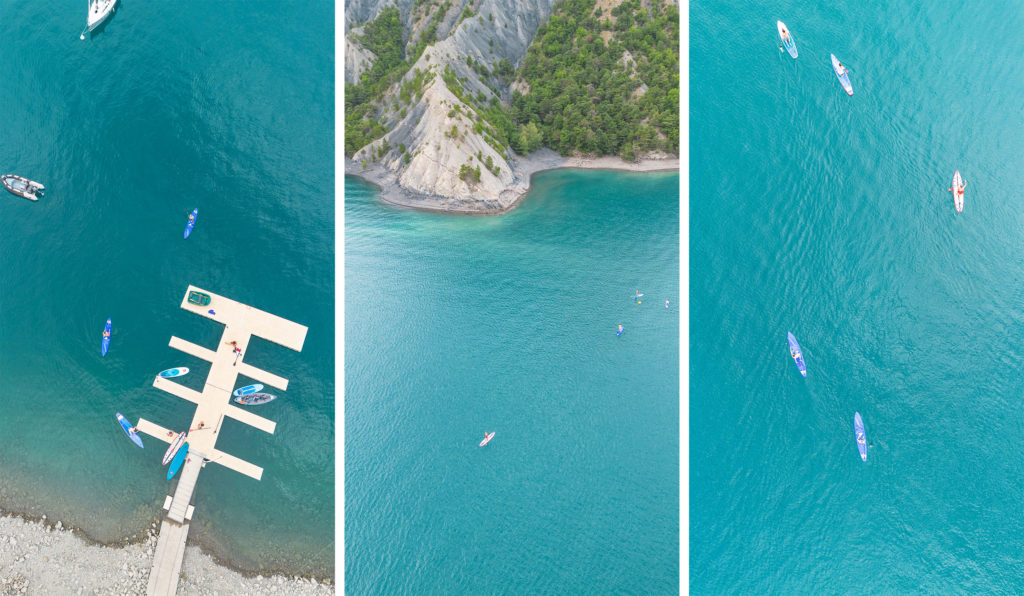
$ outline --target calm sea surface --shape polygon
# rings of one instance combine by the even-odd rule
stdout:
[[[793,2],[756,5],[740,1],[691,3],[690,124],[690,583],[693,594],[834,593],[1021,593],[1024,589],[1024,449],[1024,371],[1024,202],[1019,175],[1024,154],[1024,10],[1019,2]],[[792,30],[800,54],[796,61],[778,51],[777,18]],[[786,331],[801,341],[809,375],[801,379],[787,351]],[[957,168],[967,182],[964,212],[957,215],[948,187]],[[830,67],[831,52],[849,67],[855,96],[847,97]],[[858,458],[852,420],[861,412],[870,445],[867,464]]]
[[[0,212],[6,225],[0,236],[0,509],[63,520],[104,543],[132,536],[157,520],[164,497],[173,487],[159,463],[166,445],[144,436],[145,450],[134,448],[115,421],[115,411],[180,430],[190,422],[195,406],[151,387],[156,372],[179,365],[193,369],[182,384],[201,389],[209,364],[167,347],[172,334],[214,349],[224,327],[182,311],[179,306],[189,282],[309,327],[301,354],[258,339],[251,344],[245,360],[291,380],[288,391],[257,412],[279,424],[273,436],[228,420],[217,447],[265,468],[260,482],[215,465],[205,467],[195,493],[196,511],[190,533],[218,557],[247,569],[279,569],[323,575],[333,574],[334,500],[333,25],[331,4],[256,2],[177,4],[124,0],[99,34],[79,40],[86,18],[86,2],[6,2],[4,35],[0,45],[1,170],[43,182],[48,192],[37,204],[0,191]],[[114,328],[110,352],[100,357],[100,335],[109,316]],[[188,210],[199,207],[198,223],[189,240],[181,239]]]
[[[679,424],[679,174],[641,174],[566,170],[537,174],[531,193],[509,214],[485,217],[456,216],[392,208],[379,200],[373,186],[346,176],[345,414],[346,418],[346,589],[354,594],[587,593],[669,594],[678,592]],[[485,448],[477,447],[486,430],[497,434]],[[632,297],[638,288],[644,295],[639,305]]]

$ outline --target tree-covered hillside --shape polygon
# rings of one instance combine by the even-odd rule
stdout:
[[[566,155],[576,151],[603,155],[616,154],[632,160],[637,152],[657,150],[678,154],[679,140],[679,15],[677,6],[656,1],[627,0],[605,13],[591,0],[566,0],[558,5],[546,25],[541,27],[516,75],[530,87],[526,94],[513,93],[511,117],[519,126],[519,134],[513,141],[514,148],[522,154],[537,148],[537,132],[541,134],[541,143]]]

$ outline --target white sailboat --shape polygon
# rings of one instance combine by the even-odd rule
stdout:
[[[90,0],[89,5],[87,19],[87,32],[91,32],[109,18],[114,11],[117,0]],[[80,38],[84,39],[85,31]]]

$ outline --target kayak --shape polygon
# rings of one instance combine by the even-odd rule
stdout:
[[[624,330],[624,328],[620,325],[617,331],[616,336],[621,336]]]
[[[480,448],[486,445],[492,440],[495,435],[495,431],[490,433],[485,433],[485,437],[479,444]]]
[[[187,239],[190,235],[192,231],[197,220],[198,210],[197,208],[192,210],[192,217],[190,221],[188,221],[184,232],[184,238]]]
[[[963,210],[963,193],[962,195],[963,182],[958,169],[954,174],[952,181],[951,189],[953,193],[956,211],[961,213]]]
[[[16,195],[33,201],[37,201],[40,195],[45,189],[43,185],[23,177],[11,174],[6,174],[0,177],[0,183],[10,192]]]
[[[143,443],[137,432],[131,424],[118,412],[116,416],[119,423],[125,432],[129,437],[138,447],[143,448]]]
[[[855,412],[854,424],[858,450],[862,461],[867,461],[867,445],[865,431],[862,419],[859,412]]]
[[[800,372],[803,377],[807,376],[805,363],[802,356],[802,352],[796,339],[792,333],[788,331],[787,336],[791,356],[795,361]]]
[[[184,431],[178,434],[171,443],[163,457],[162,465],[167,465],[172,459],[178,451],[186,439],[188,434]]]
[[[180,449],[179,449],[171,462],[166,478],[167,480],[171,480],[176,473],[180,468],[184,462],[189,450],[189,445],[186,441]]]
[[[260,391],[265,387],[261,384],[255,384],[247,386],[235,390],[233,393],[234,396],[242,396],[254,393]]]
[[[239,396],[234,399],[235,402],[244,405],[260,405],[276,399],[276,396],[264,393],[253,393],[251,394]]]
[[[784,46],[790,54],[792,58],[797,59],[798,53],[791,33],[784,35],[784,31],[788,31],[785,25],[782,21],[777,21],[777,28],[781,39]]]
[[[105,334],[102,339],[101,346],[101,355],[105,356],[108,351],[110,343],[110,336],[112,327],[111,323],[111,319],[108,318],[106,321],[104,331]]]
[[[834,54],[830,54],[833,68],[844,89],[849,96],[853,96],[853,89],[848,74],[845,69],[840,63]]]
[[[159,373],[159,376],[165,378],[171,378],[181,376],[188,374],[189,370],[187,367],[182,367],[180,368],[174,368],[165,370]]]

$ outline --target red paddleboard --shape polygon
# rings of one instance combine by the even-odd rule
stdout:
[[[479,446],[482,447],[489,443],[493,438],[495,436],[495,432],[490,432],[492,433],[485,433],[485,438],[480,442]]]
[[[186,432],[181,432],[172,440],[170,445],[165,453],[162,461],[162,465],[167,465],[172,459],[186,439]]]

